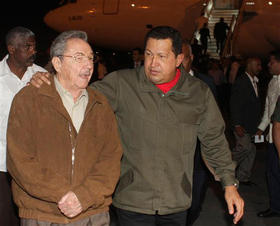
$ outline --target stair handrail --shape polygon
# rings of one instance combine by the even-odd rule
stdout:
[[[204,17],[208,19],[211,14],[211,12],[213,8],[214,4],[213,0],[208,0],[206,4],[205,2],[206,6],[205,4],[204,9],[203,11]],[[196,34],[199,34],[199,30],[197,26],[194,30],[192,37],[190,41],[190,43],[193,43],[194,38],[196,38]]]
[[[232,51],[232,39],[234,30],[236,23],[238,17],[237,17],[234,15],[232,15],[232,17],[231,21],[227,35],[226,41],[225,42],[224,47],[222,51],[222,55],[221,53],[222,58],[223,58],[230,55],[231,57]]]
[[[226,41],[221,55],[222,58],[229,56],[232,56],[233,50],[233,44],[235,43],[240,27],[241,22],[243,19],[243,12],[246,4],[246,0],[243,0],[240,7],[239,12],[237,17],[234,15],[233,15],[229,32],[228,32]],[[235,21],[233,21],[233,17],[235,17]]]

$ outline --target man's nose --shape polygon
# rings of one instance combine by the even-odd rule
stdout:
[[[156,56],[152,56],[151,62],[151,66],[156,66],[158,62],[158,58]]]

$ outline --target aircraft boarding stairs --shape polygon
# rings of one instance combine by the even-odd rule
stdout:
[[[214,27],[216,22],[219,22],[221,16],[222,18],[223,16],[225,22],[230,26],[232,18],[232,15],[238,16],[239,11],[238,9],[234,10],[222,9],[213,9],[211,12],[211,13],[208,20],[208,27],[210,31],[210,34],[211,40],[208,41],[208,49],[207,51],[211,58],[219,59],[220,58],[218,53],[216,51],[216,41],[214,37]]]

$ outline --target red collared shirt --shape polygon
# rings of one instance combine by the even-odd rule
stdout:
[[[169,82],[161,84],[156,84],[157,87],[164,93],[166,93],[172,89],[177,83],[180,77],[181,73],[179,69],[177,69],[176,75],[173,80],[172,80]]]

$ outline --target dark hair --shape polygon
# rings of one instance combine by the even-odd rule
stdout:
[[[18,37],[22,39],[28,39],[30,37],[35,37],[35,34],[30,30],[24,27],[18,26],[17,26],[8,31],[8,33],[6,35],[6,46],[10,45],[17,46],[18,42]]]
[[[171,27],[167,26],[159,26],[152,29],[146,34],[145,41],[145,47],[146,49],[146,45],[149,38],[158,39],[156,40],[167,39],[171,39],[172,43],[172,50],[176,56],[181,53],[182,53],[182,39],[181,35],[179,31]]]
[[[271,51],[269,54],[269,56],[274,56],[277,62],[280,62],[280,51],[278,50],[273,50],[275,51]]]

